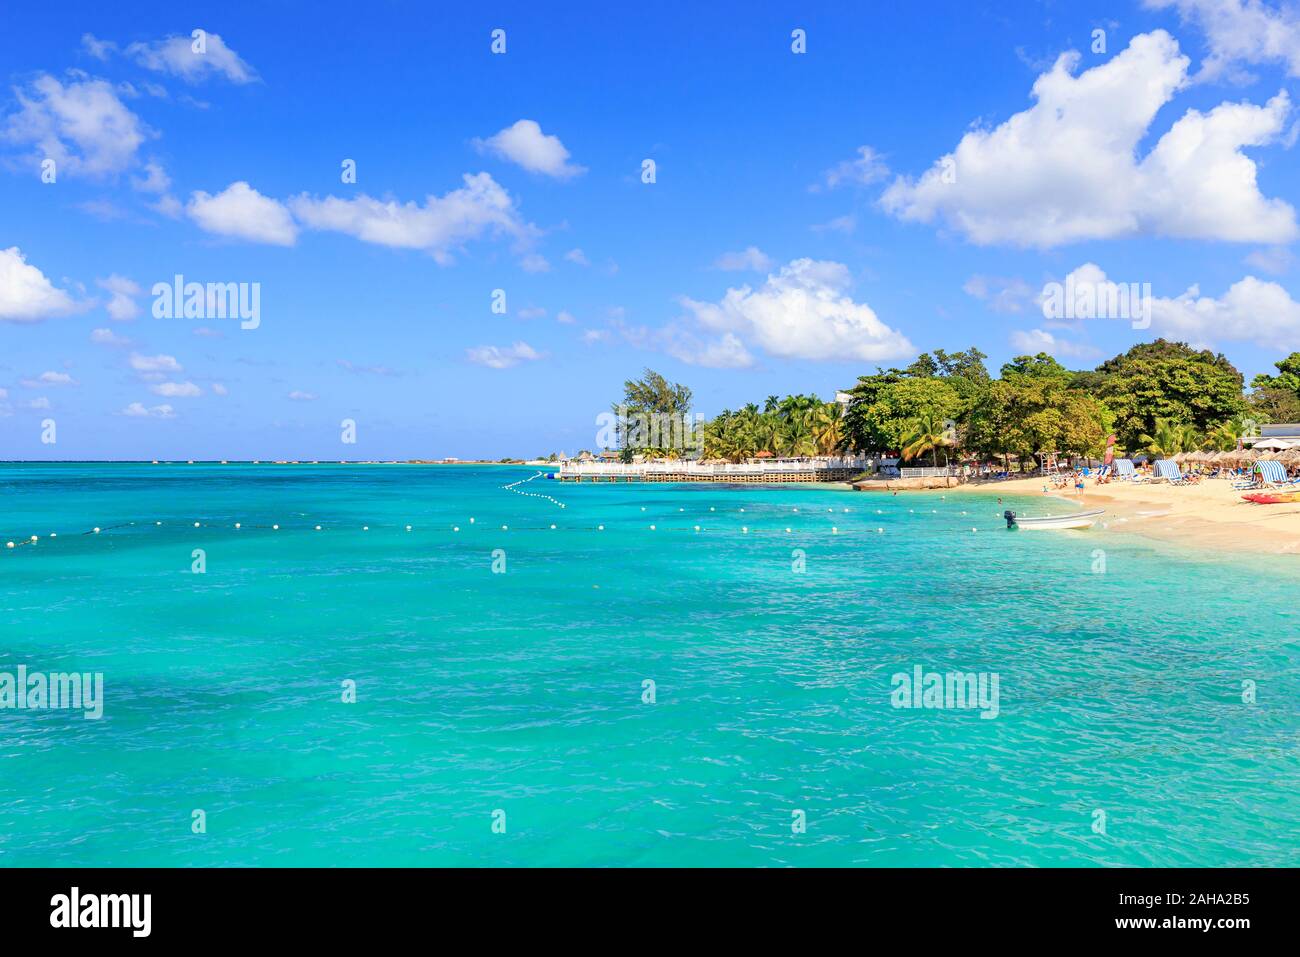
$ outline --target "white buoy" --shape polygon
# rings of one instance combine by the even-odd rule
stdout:
[[[273,524],[272,528],[274,529],[272,530],[279,530],[280,525],[276,524]]]
[[[604,530],[604,525],[602,524],[597,526],[597,530],[602,531]]]
[[[649,527],[649,530],[653,531],[656,530],[656,526],[652,523]]]
[[[744,514],[745,510],[743,507],[739,509],[740,512]]]
[[[838,530],[837,527],[832,527],[832,533],[833,535],[838,534]]]
[[[551,530],[555,530],[556,529],[556,525],[555,524],[551,524],[550,527]]]
[[[38,540],[38,536],[34,535],[33,535],[31,536],[30,537],[30,541],[35,542],[39,541]]]
[[[714,512],[716,508],[711,506],[709,510],[710,512]]]
[[[684,508],[680,508],[679,506],[679,512],[684,512]]]
[[[475,519],[474,517],[470,517],[469,521],[472,525],[475,521]]]
[[[701,527],[697,525],[694,526],[694,531],[698,533],[701,529]]]
[[[95,527],[92,531],[96,534],[100,533],[101,529],[99,527]]]
[[[788,527],[785,529],[786,533],[790,533],[791,532],[791,528]]]
[[[194,525],[195,528],[199,528],[200,527],[200,523],[199,522],[195,522]]]
[[[321,525],[316,525],[315,528],[316,531],[321,531],[322,529]]]
[[[742,533],[747,534],[749,530],[747,526],[743,526],[742,529]]]
[[[504,531],[508,530],[508,525],[502,525],[500,529]]]
[[[459,532],[459,526],[453,526],[453,532]]]
[[[156,521],[155,524],[156,526],[160,526],[162,525],[161,521]]]
[[[978,529],[972,526],[971,531],[974,533],[978,531]]]
[[[15,547],[15,543],[12,541],[10,541],[6,543],[6,547],[10,549],[16,548]]]
[[[234,527],[237,529],[241,529],[241,523],[237,522]]]
[[[640,510],[643,512],[647,510],[646,509],[643,505]]]
[[[882,528],[877,528],[877,533],[883,533],[884,529]]]
[[[408,532],[412,531],[412,526],[410,525],[406,525],[404,529]]]
[[[52,531],[48,537],[53,538],[57,537],[57,533],[53,532]]]
[[[369,526],[363,526],[363,531],[369,531]]]

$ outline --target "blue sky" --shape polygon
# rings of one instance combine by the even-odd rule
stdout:
[[[101,4],[5,5],[0,41],[0,457],[30,459],[503,457],[593,446],[597,416],[646,365],[692,386],[703,414],[784,392],[831,394],[881,365],[902,364],[923,349],[981,347],[992,365],[1040,348],[1082,369],[1159,333],[1224,351],[1249,377],[1300,346],[1295,82],[1300,73],[1300,13],[1278,0],[1159,0],[1090,4],[1024,1],[983,4],[735,3],[634,6],[491,4],[245,5]],[[1045,320],[1039,290],[1072,274],[1080,281],[1151,283],[1153,328],[1112,320]],[[180,273],[188,281],[259,284],[261,321],[254,330],[220,317],[155,319],[153,286]],[[341,420],[356,421],[356,445],[341,443]],[[492,53],[492,30],[505,29],[506,53]],[[794,29],[806,31],[806,53],[792,51]],[[346,159],[356,161],[356,183],[341,181]],[[492,312],[494,290],[504,290],[506,313]],[[655,182],[643,182],[643,161],[655,161]]]

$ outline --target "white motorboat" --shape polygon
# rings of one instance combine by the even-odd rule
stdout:
[[[1028,530],[1045,530],[1082,529],[1091,527],[1104,512],[1103,508],[1060,516],[1022,517],[1010,510],[1003,511],[1008,529],[1017,528]]]

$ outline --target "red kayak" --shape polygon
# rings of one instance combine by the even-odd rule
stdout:
[[[1286,493],[1254,493],[1242,496],[1246,500],[1258,504],[1279,504],[1300,502],[1300,493],[1294,492]]]

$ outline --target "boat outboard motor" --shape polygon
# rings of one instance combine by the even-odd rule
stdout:
[[[1011,510],[1004,510],[1004,518],[1006,521],[1008,529],[1014,528],[1016,524],[1016,513]]]

